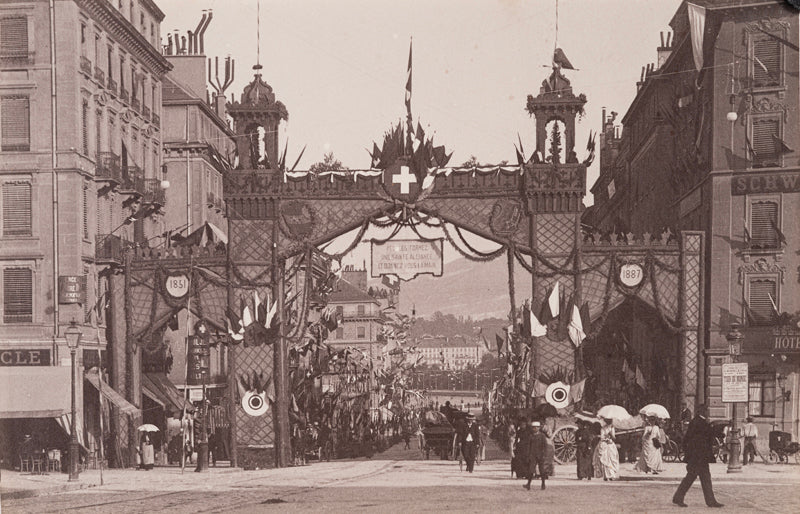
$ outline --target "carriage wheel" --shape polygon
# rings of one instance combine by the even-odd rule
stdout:
[[[675,462],[679,460],[680,456],[680,451],[678,446],[675,441],[670,440],[664,445],[663,460],[666,462]]]
[[[554,457],[556,462],[563,464],[575,461],[577,449],[576,442],[576,435],[577,427],[572,425],[568,425],[560,428],[553,434],[554,451]]]

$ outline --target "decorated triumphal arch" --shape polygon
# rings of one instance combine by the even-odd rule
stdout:
[[[317,326],[308,319],[309,306],[330,280],[326,262],[339,259],[359,243],[369,227],[438,227],[456,250],[475,260],[506,259],[508,263],[509,309],[516,317],[515,289],[529,289],[535,305],[546,303],[557,282],[562,294],[586,312],[588,336],[598,332],[610,311],[632,296],[650,306],[680,341],[680,397],[691,403],[701,394],[702,304],[701,271],[703,233],[593,235],[582,230],[580,220],[586,188],[586,171],[594,153],[591,142],[582,163],[575,152],[575,125],[587,98],[573,93],[570,83],[556,66],[535,97],[528,97],[527,108],[536,121],[536,151],[527,158],[519,147],[516,165],[449,167],[446,148],[433,145],[420,128],[405,122],[389,129],[380,145],[373,144],[371,168],[363,170],[332,170],[315,173],[286,169],[285,158],[277,156],[277,124],[287,113],[259,74],[245,89],[240,102],[229,105],[235,132],[241,136],[238,153],[247,155],[248,168],[229,171],[224,184],[229,243],[223,256],[190,249],[132,254],[127,267],[127,344],[146,345],[177,309],[188,308],[230,345],[229,388],[233,444],[246,466],[288,465],[290,413],[290,354],[300,339]],[[581,368],[580,350],[566,332],[550,326],[545,336],[527,336],[515,328],[511,346],[514,380],[524,391],[533,378],[553,367]],[[259,310],[271,312],[260,333],[252,335],[238,323],[242,312],[257,318]],[[162,284],[167,276],[189,276],[191,284],[183,297],[174,298]],[[325,242],[352,232],[351,246],[335,256],[319,251]],[[494,251],[480,251],[463,237],[462,229],[494,242]],[[258,142],[251,136],[255,124],[270,129],[263,132],[270,141]],[[522,277],[513,276],[516,261],[529,273]],[[544,128],[553,121],[561,122],[554,135]],[[249,144],[273,152],[264,159]],[[246,405],[255,393],[265,404]]]

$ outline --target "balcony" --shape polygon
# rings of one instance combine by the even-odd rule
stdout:
[[[161,181],[157,179],[143,179],[143,202],[149,204],[156,206],[161,206],[165,205],[166,197],[166,191],[161,186]]]
[[[140,112],[140,102],[138,98],[134,97],[131,100],[130,104],[132,109],[137,112]]]
[[[34,60],[35,52],[31,51],[9,51],[0,53],[0,66],[16,66],[33,64]]]
[[[144,120],[149,122],[151,118],[151,109],[146,106],[142,106],[142,110],[141,113]]]
[[[216,197],[213,192],[208,192],[207,195],[207,207],[209,208],[213,208],[216,201]]]
[[[107,88],[112,95],[115,96],[117,95],[117,89],[118,85],[117,84],[109,74],[109,76],[107,80]]]
[[[124,86],[120,86],[119,91],[119,97],[123,102],[128,103],[129,101],[129,93],[125,88],[124,90]]]
[[[111,152],[101,152],[97,154],[95,179],[99,181],[110,181],[118,184],[122,184],[121,157]]]
[[[95,257],[99,263],[120,263],[124,262],[124,258],[126,251],[135,248],[134,243],[126,240],[116,235],[110,234],[96,234],[96,250]]]
[[[86,75],[86,76],[91,77],[92,75],[93,68],[91,60],[85,56],[80,56],[80,71]]]
[[[123,194],[134,194],[140,196],[144,191],[144,174],[142,169],[134,165],[130,165],[122,168],[122,180],[120,189]]]
[[[160,116],[154,112],[152,115],[152,122],[155,126],[160,127]]]
[[[94,77],[100,84],[104,84],[106,82],[105,79],[105,75],[104,71],[100,68],[96,66],[95,65],[94,72]]]

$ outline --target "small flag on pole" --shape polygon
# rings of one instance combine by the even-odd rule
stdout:
[[[573,303],[572,306],[572,314],[568,329],[569,336],[576,348],[580,346],[586,335],[584,331],[579,307]]]

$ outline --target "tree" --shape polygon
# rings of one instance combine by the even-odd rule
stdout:
[[[309,171],[313,173],[318,173],[326,171],[339,171],[348,170],[348,168],[343,166],[341,162],[335,157],[332,151],[325,154],[322,162],[314,163],[309,167]]]
[[[469,159],[460,166],[466,168],[477,167],[481,165],[478,161],[476,157],[477,156],[471,155]]]

